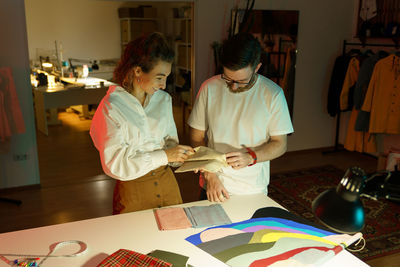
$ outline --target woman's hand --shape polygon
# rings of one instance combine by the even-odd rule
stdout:
[[[215,173],[204,172],[204,177],[207,183],[207,197],[209,201],[214,202],[223,202],[227,199],[229,199],[229,194]]]
[[[240,169],[245,167],[252,163],[254,161],[252,157],[249,153],[245,152],[241,152],[237,151],[239,152],[232,152],[226,153],[226,159],[228,164],[234,169]]]
[[[184,162],[188,157],[188,156],[193,154],[194,152],[193,148],[189,146],[183,145],[178,145],[174,147],[167,149],[164,150],[167,156],[168,160],[168,162]]]

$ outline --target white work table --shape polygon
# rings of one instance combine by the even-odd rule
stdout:
[[[64,81],[71,83],[68,86],[58,85],[50,87],[46,86],[37,87],[33,89],[34,95],[36,121],[38,130],[48,136],[48,123],[46,110],[55,113],[50,116],[56,116],[57,113],[56,108],[66,107],[76,105],[81,105],[98,104],[104,96],[105,96],[109,86],[114,84],[103,79],[89,77],[87,78],[81,78],[77,79],[73,78],[63,78]]]
[[[41,266],[95,266],[109,255],[121,248],[131,250],[145,254],[157,249],[178,253],[190,257],[188,263],[194,266],[228,266],[185,240],[186,237],[204,230],[206,228],[191,228],[179,230],[159,231],[152,210],[136,212],[68,223],[0,234],[0,253],[39,254],[48,254],[49,246],[57,242],[69,240],[77,240],[85,242],[89,250],[83,255],[72,258],[48,258]],[[258,195],[234,196],[222,204],[232,222],[236,222],[249,219],[257,209],[270,206],[280,207],[278,204],[263,194]],[[322,266],[324,267],[335,266],[368,266],[347,251],[343,251]],[[211,205],[207,200],[183,204],[182,206]],[[0,266],[8,266],[5,262],[0,259]],[[12,256],[7,259],[14,259]]]

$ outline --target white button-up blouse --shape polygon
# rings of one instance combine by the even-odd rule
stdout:
[[[167,156],[163,149],[170,144],[178,144],[178,139],[176,127],[173,117],[171,96],[167,93],[161,90],[157,91],[151,96],[147,96],[143,107],[138,99],[119,86],[110,86],[109,90],[100,103],[93,118],[90,130],[90,134],[94,144],[100,154],[101,163],[103,169],[106,174],[114,178],[125,181],[141,177],[150,171],[164,165],[168,164]]]

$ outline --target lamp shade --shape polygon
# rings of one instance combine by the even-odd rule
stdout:
[[[360,194],[363,187],[366,176],[364,171],[357,167],[353,167],[348,169],[338,186],[327,190],[322,193],[313,201],[312,206],[313,211],[316,216],[323,224],[337,232],[344,233],[352,233],[359,232],[364,227],[365,221],[364,209],[360,198]]]

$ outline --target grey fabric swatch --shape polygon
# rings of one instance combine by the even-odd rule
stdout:
[[[195,229],[196,228],[207,227],[215,225],[219,225],[228,224],[232,223],[230,219],[224,210],[221,204],[215,204],[208,206],[195,206],[184,208],[186,214]]]

